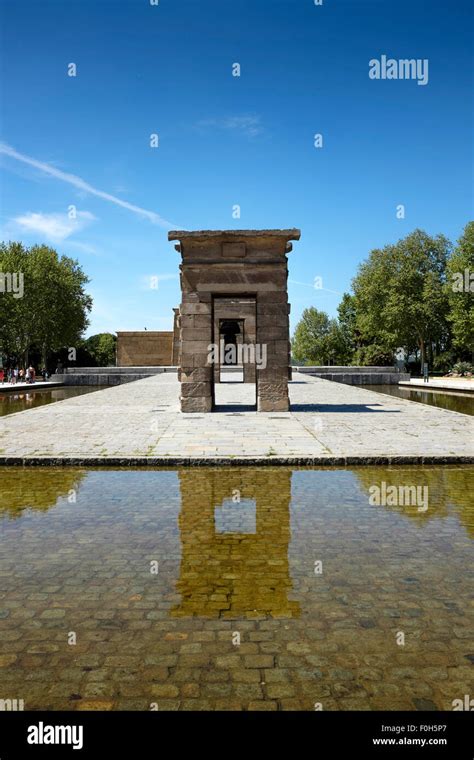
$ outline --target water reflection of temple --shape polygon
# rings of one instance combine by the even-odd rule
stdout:
[[[180,471],[181,510],[179,518],[182,552],[181,566],[177,589],[181,595],[181,602],[172,611],[173,616],[204,616],[218,618],[253,617],[257,614],[278,617],[293,617],[299,615],[299,603],[290,599],[292,584],[289,572],[288,549],[290,534],[291,471],[281,469],[255,470],[244,468],[220,468],[203,470],[193,469]]]

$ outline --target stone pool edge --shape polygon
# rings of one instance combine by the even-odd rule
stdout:
[[[377,465],[382,466],[393,465],[474,464],[474,455],[407,455],[393,456],[358,455],[354,456],[296,456],[292,457],[270,456],[263,457],[259,456],[226,456],[206,457],[202,456],[182,457],[24,457],[0,456],[0,467],[144,467],[169,467],[252,466],[329,466]]]

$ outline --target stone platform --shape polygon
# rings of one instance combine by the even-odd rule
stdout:
[[[159,374],[168,372],[177,373],[178,369],[176,366],[144,366],[134,367],[130,366],[118,367],[93,367],[89,368],[85,367],[73,367],[65,368],[62,373],[52,375],[52,380],[58,382],[63,385],[90,385],[113,386],[136,381]]]
[[[353,385],[397,385],[403,381],[410,381],[410,374],[396,370],[393,366],[369,366],[365,367],[351,366],[303,366],[301,367],[293,367],[293,372],[297,372],[332,381]]]
[[[257,413],[251,410],[255,394],[254,386],[224,382],[219,389],[219,411],[207,414],[187,414],[179,412],[179,383],[175,374],[163,373],[155,376],[0,418],[0,465],[119,465],[130,466],[248,464],[332,465],[406,463],[474,463],[474,418],[469,416],[381,394],[368,390],[298,374],[290,385],[291,412]]]
[[[72,367],[64,369],[63,373],[53,375],[51,380],[63,385],[94,385],[112,386],[147,378],[157,374],[178,372],[178,366],[145,366],[133,367],[124,366],[122,367],[103,367],[81,368]],[[365,385],[400,384],[404,381],[409,381],[410,377],[409,373],[400,373],[392,367],[365,367],[337,366],[325,367],[307,366],[303,367],[293,366],[293,373],[300,373],[324,379],[351,385]],[[241,371],[243,367],[221,367],[221,372],[229,373]]]

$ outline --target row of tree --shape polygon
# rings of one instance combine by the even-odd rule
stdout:
[[[55,368],[57,361],[67,364],[71,364],[71,357],[75,355],[78,366],[104,366],[115,363],[115,336],[106,333],[93,336],[85,340],[82,336],[89,323],[88,316],[92,306],[92,299],[84,290],[89,281],[76,260],[60,255],[52,248],[40,244],[28,248],[17,242],[0,243],[0,351],[7,364],[28,365],[31,361],[37,366]]]
[[[327,314],[312,307],[305,310],[295,330],[292,345],[293,361],[304,364],[379,365],[392,364],[401,351],[406,361],[413,356],[421,365],[427,361],[431,367],[442,372],[449,370],[457,360],[472,361],[474,350],[474,222],[469,222],[455,248],[443,234],[433,237],[418,229],[395,244],[372,250],[367,260],[361,264],[352,282],[352,292],[344,294],[338,309],[338,319],[330,319]]]

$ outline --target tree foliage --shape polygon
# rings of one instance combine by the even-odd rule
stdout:
[[[323,365],[339,363],[345,351],[344,338],[337,321],[329,318],[325,312],[317,310],[314,306],[304,310],[302,317],[295,330],[292,345],[292,355],[295,362],[302,364]]]
[[[450,309],[448,318],[452,328],[454,346],[462,356],[471,357],[474,353],[474,222],[468,222],[448,263],[448,280],[447,287]]]
[[[447,320],[449,305],[445,284],[448,259],[451,245],[443,235],[432,237],[420,230],[415,231],[395,244],[372,250],[367,260],[361,264],[353,283],[356,323],[361,339],[361,354],[364,359],[364,345],[366,355],[376,352],[393,358],[396,349],[402,347],[407,354],[418,348],[423,361],[429,360],[434,343],[444,347],[450,337]]]
[[[81,363],[88,366],[115,366],[116,360],[116,344],[117,340],[116,336],[110,333],[99,333],[88,338],[81,343],[81,353],[85,354],[84,359]],[[86,357],[90,357],[88,362]]]
[[[76,261],[66,256],[59,256],[55,250],[45,245],[36,245],[28,248],[18,242],[0,243],[0,271],[3,275],[22,274],[25,291],[21,297],[4,287],[0,295],[0,343],[4,352],[10,356],[27,362],[29,350],[34,347],[40,350],[45,363],[48,352],[57,350],[64,346],[76,346],[88,322],[88,314],[92,305],[92,299],[86,293],[84,289],[89,280]]]
[[[353,363],[356,352],[360,344],[360,334],[357,326],[355,300],[354,295],[345,292],[338,307],[338,323],[341,335],[343,349],[342,353],[343,355],[341,364],[349,364]]]

